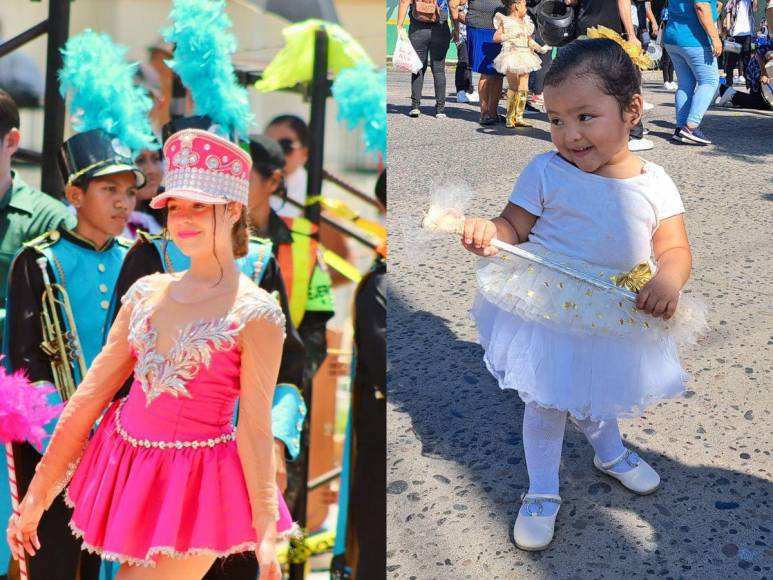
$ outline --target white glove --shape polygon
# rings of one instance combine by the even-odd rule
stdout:
[[[546,44],[540,47],[540,52],[543,54],[545,54],[554,48],[549,45]]]
[[[406,41],[409,39],[407,30],[403,27],[399,27],[398,34],[401,40]]]

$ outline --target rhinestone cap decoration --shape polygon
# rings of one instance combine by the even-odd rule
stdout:
[[[199,192],[206,195],[221,198],[224,202],[231,201],[247,205],[249,186],[249,176],[252,164],[250,156],[235,144],[210,132],[198,129],[185,129],[171,136],[164,145],[164,156],[168,164],[165,178],[166,190],[162,197],[180,197],[184,198],[186,192]]]

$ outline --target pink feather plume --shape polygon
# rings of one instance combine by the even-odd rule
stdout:
[[[48,435],[43,427],[60,414],[64,404],[50,405],[46,396],[56,390],[52,384],[31,384],[23,370],[16,371],[9,375],[0,364],[0,443],[28,441],[40,450],[42,446],[43,439]]]

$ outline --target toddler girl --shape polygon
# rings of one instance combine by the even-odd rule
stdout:
[[[494,66],[498,72],[507,76],[509,88],[508,93],[508,108],[505,125],[509,128],[520,126],[532,126],[524,120],[523,115],[528,97],[528,81],[529,73],[541,69],[541,60],[534,52],[546,52],[550,47],[541,47],[531,38],[534,31],[534,24],[526,11],[526,0],[501,0],[507,14],[498,13],[494,14],[493,23],[496,30],[493,38],[494,42],[503,44],[502,50],[494,60]]]
[[[536,283],[523,292],[520,308],[504,308],[479,295],[473,309],[487,366],[502,387],[516,389],[524,402],[523,441],[530,484],[513,529],[516,545],[525,550],[543,550],[552,540],[556,516],[561,504],[558,473],[567,412],[573,417],[595,450],[594,467],[637,494],[653,493],[661,482],[657,473],[634,452],[624,447],[618,428],[617,418],[638,416],[647,405],[682,393],[684,376],[678,356],[672,318],[691,269],[691,254],[683,219],[684,208],[677,188],[661,166],[640,159],[628,150],[628,133],[642,117],[641,74],[620,46],[609,39],[578,40],[562,48],[545,78],[544,99],[556,150],[536,156],[522,172],[500,217],[465,219],[462,244],[480,257],[495,255],[494,238],[570,264],[583,264],[592,272],[624,272],[652,258],[657,271],[650,279],[637,269],[640,285],[635,308],[627,304],[628,314],[607,324],[608,311],[592,311],[594,298],[558,301],[563,284]],[[486,270],[498,264],[484,260],[486,283],[517,294],[527,282],[524,274],[516,285],[512,269]],[[539,317],[539,304],[547,304],[558,320],[572,320],[563,326],[552,319],[547,310]],[[582,332],[576,326],[585,319],[590,319]],[[582,295],[595,296],[590,288]],[[654,335],[656,327],[667,330]]]

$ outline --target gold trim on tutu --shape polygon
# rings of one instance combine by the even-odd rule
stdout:
[[[702,332],[707,328],[704,303],[687,295],[681,295],[674,317],[667,321],[636,309],[634,303],[610,290],[596,288],[585,282],[511,254],[500,252],[496,257],[480,259],[477,268],[478,287],[484,298],[498,307],[527,319],[573,334],[630,337],[660,340],[670,336],[678,343],[694,343]],[[639,291],[653,275],[649,264],[641,264],[624,273],[551,252],[536,244],[528,242],[518,246],[523,249],[580,271],[591,277],[608,280],[633,291]]]

